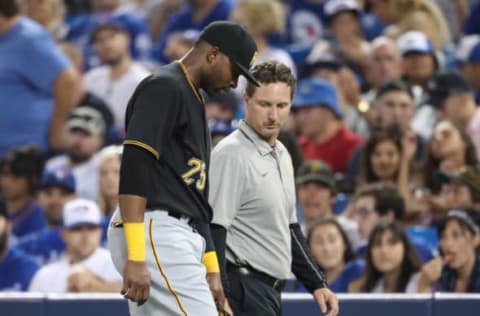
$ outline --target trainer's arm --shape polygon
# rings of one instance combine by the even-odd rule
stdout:
[[[299,281],[312,293],[319,288],[324,288],[328,286],[326,278],[323,272],[314,261],[309,250],[304,236],[298,223],[292,223],[290,226],[292,254],[292,271]]]

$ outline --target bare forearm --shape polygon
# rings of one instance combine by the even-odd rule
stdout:
[[[146,198],[141,196],[133,195],[119,195],[119,206],[122,219],[123,222],[144,222],[144,214],[146,206]]]
[[[80,99],[81,91],[80,80],[76,71],[72,68],[70,68],[61,73],[55,82],[54,93],[55,102],[54,107],[50,129],[49,140],[50,147],[53,149],[61,149],[63,142],[64,127],[70,113],[76,104]]]

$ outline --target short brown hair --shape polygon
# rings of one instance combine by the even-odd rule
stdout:
[[[296,80],[291,69],[283,63],[271,60],[273,61],[266,61],[255,65],[251,71],[251,73],[256,80],[261,84],[265,84],[281,82],[286,83],[291,89],[291,98],[292,100],[295,92]],[[247,82],[246,90],[246,94],[251,98],[255,92],[257,88],[253,83]]]

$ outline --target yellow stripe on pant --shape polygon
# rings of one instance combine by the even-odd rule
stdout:
[[[157,267],[165,282],[169,291],[174,297],[180,309],[184,316],[188,316],[182,304],[178,295],[173,288],[170,283],[164,271],[163,270],[157,255],[156,249],[153,240],[152,231],[152,227],[153,219],[150,219],[149,224],[149,236],[152,249],[155,260]]]

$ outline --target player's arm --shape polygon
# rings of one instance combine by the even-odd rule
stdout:
[[[313,259],[308,248],[304,235],[299,224],[295,222],[290,224],[292,259],[292,271],[297,278],[313,295],[322,312],[324,313],[328,312],[327,316],[332,316],[337,315],[339,307],[337,297],[329,290],[325,275]]]
[[[124,281],[122,292],[127,298],[142,305],[148,298],[150,278],[145,261],[145,234],[144,215],[150,190],[151,179],[152,173],[163,149],[164,140],[169,138],[173,133],[174,125],[177,119],[176,88],[173,82],[166,79],[161,79],[150,76],[139,85],[128,105],[126,129],[120,176],[119,205],[126,239],[128,258],[123,275]]]

